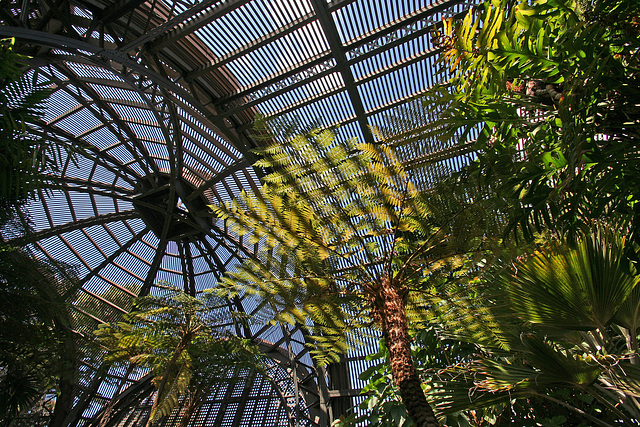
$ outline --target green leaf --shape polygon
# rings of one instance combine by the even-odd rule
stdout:
[[[568,247],[559,243],[552,244],[533,254],[526,260],[516,265],[514,270],[502,278],[510,297],[514,308],[517,314],[528,321],[561,328],[581,330],[590,330],[603,327],[609,324],[615,314],[631,293],[640,278],[626,273],[627,260],[625,250],[626,240],[616,233],[599,227],[582,238],[575,248]]]
[[[636,285],[631,293],[616,313],[613,320],[617,324],[627,328],[631,334],[637,334],[640,327],[640,286]]]
[[[601,366],[594,360],[570,353],[568,350],[563,351],[555,347],[548,342],[534,335],[523,335],[522,339],[529,352],[525,358],[540,370],[549,384],[565,384],[577,387],[585,387],[590,385],[598,378],[602,371]]]

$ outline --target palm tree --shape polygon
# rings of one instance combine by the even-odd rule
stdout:
[[[36,258],[25,249],[11,247],[0,240],[0,283],[2,283],[0,307],[2,351],[0,357],[0,387],[5,394],[2,399],[4,421],[14,417],[47,391],[55,390],[57,397],[51,421],[52,426],[61,425],[73,402],[73,385],[76,378],[80,353],[72,327],[73,320],[70,305],[78,284],[71,269],[61,263],[50,263]],[[25,233],[29,231],[28,216],[22,210],[25,201],[47,181],[43,173],[56,171],[64,155],[80,149],[48,138],[37,124],[44,116],[47,98],[53,91],[36,71],[26,72],[26,57],[14,52],[15,39],[0,40],[0,226],[12,228],[14,232]]]
[[[76,379],[81,351],[78,347],[78,340],[73,331],[70,304],[79,284],[72,268],[61,263],[48,262],[36,258],[21,250],[4,247],[0,252],[0,411],[0,425],[7,425],[14,419],[29,409],[48,392],[53,392],[57,395],[50,425],[59,426],[73,404],[73,385]]]
[[[637,337],[640,318],[640,276],[627,257],[629,242],[609,226],[599,225],[581,237],[574,247],[558,240],[550,242],[495,277],[491,286],[483,290],[486,297],[483,301],[478,298],[479,288],[467,289],[473,298],[461,299],[456,294],[457,304],[447,304],[448,310],[445,316],[451,336],[480,345],[483,355],[464,369],[452,369],[452,378],[471,378],[470,382],[455,381],[443,382],[435,394],[442,405],[452,411],[467,408],[476,409],[520,399],[535,397],[569,409],[575,416],[595,425],[610,426],[621,422],[634,426],[640,419],[640,406],[636,400],[640,395],[640,370],[637,365],[638,351]],[[603,412],[597,413],[578,408],[576,403],[588,398]],[[559,388],[567,389],[569,399],[554,397],[550,391]],[[584,396],[576,401],[572,397]]]
[[[95,333],[107,350],[105,361],[112,363],[125,363],[129,371],[133,366],[150,369],[156,389],[146,426],[150,427],[155,420],[172,412],[179,403],[179,398],[187,392],[193,376],[198,377],[189,393],[193,397],[189,403],[187,413],[190,417],[200,402],[200,396],[208,382],[202,378],[202,371],[216,369],[218,373],[230,368],[242,367],[259,368],[258,351],[256,347],[230,333],[221,326],[227,318],[220,298],[215,296],[213,292],[206,292],[199,297],[193,297],[176,288],[164,296],[149,296],[136,298],[133,312],[125,316],[125,321],[114,324],[101,324]],[[101,424],[107,423],[112,408],[108,406],[103,413]]]
[[[379,144],[338,142],[333,130],[314,130],[288,139],[285,143],[273,144],[260,152],[264,156],[255,166],[271,169],[260,192],[244,193],[237,199],[223,206],[212,207],[217,215],[249,242],[259,243],[257,257],[247,260],[223,280],[231,291],[253,293],[263,300],[263,307],[273,318],[307,326],[314,340],[313,353],[318,363],[337,361],[356,328],[370,328],[372,324],[379,328],[388,348],[393,379],[410,416],[418,426],[438,426],[435,414],[426,399],[410,351],[409,319],[424,317],[421,295],[425,281],[431,271],[448,262],[455,263],[459,254],[482,250],[486,235],[477,232],[489,218],[481,209],[481,205],[472,203],[471,193],[456,198],[454,192],[423,191],[427,183],[412,179],[412,171],[406,169],[391,147],[402,142],[407,136],[385,137],[378,132]]]
[[[637,244],[637,219],[640,209],[638,189],[638,149],[640,137],[640,110],[636,101],[640,96],[639,48],[640,42],[637,17],[640,12],[640,3],[634,0],[612,0],[576,1],[554,0],[535,2],[492,0],[470,11],[462,23],[455,25],[453,19],[445,20],[444,30],[435,39],[442,49],[441,65],[454,76],[443,85],[438,85],[426,95],[425,104],[436,115],[429,130],[438,140],[446,141],[462,137],[472,141],[478,152],[477,173],[489,175],[503,183],[502,194],[509,203],[509,228],[522,230],[525,237],[531,239],[545,228],[574,235],[593,220],[607,217],[622,218],[636,225],[630,229]]]
[[[37,175],[58,163],[54,152],[48,149],[42,131],[37,127],[37,123],[44,115],[47,99],[52,92],[44,83],[38,81],[37,73],[33,75],[25,75],[22,68],[27,58],[14,52],[14,39],[0,41],[0,154],[0,199],[7,209],[7,203],[11,204],[25,198],[38,184]]]
[[[222,339],[214,336],[201,334],[193,341],[190,351],[193,374],[185,394],[179,427],[186,427],[194,413],[199,408],[210,392],[222,384],[232,383],[242,377],[241,372],[249,372],[253,375],[266,373],[266,368],[257,348],[247,340],[233,339],[226,338]]]
[[[85,147],[70,143],[46,132],[41,126],[47,107],[48,99],[54,91],[52,84],[38,69],[28,70],[27,63],[30,58],[15,52],[15,39],[1,39],[0,44],[0,224],[5,225],[10,224],[17,233],[23,234],[30,231],[27,214],[22,211],[22,207],[26,201],[35,194],[35,190],[42,189],[46,191],[54,185],[50,179],[52,175],[60,172],[60,168],[68,157],[75,165],[76,155],[84,153]]]

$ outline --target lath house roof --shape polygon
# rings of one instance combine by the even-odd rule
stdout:
[[[230,199],[242,189],[260,185],[251,150],[258,144],[250,135],[255,115],[292,117],[304,124],[342,127],[341,134],[372,141],[369,126],[381,126],[385,114],[428,89],[436,80],[434,64],[436,51],[429,32],[442,18],[465,12],[476,0],[192,0],[11,0],[1,3],[0,37],[16,37],[19,51],[34,57],[30,64],[56,86],[42,126],[55,138],[87,147],[87,154],[64,164],[61,173],[52,179],[59,185],[29,204],[36,232],[14,242],[29,245],[37,254],[78,266],[83,290],[78,302],[98,308],[79,317],[77,329],[88,335],[99,321],[109,321],[125,310],[123,302],[138,294],[157,293],[165,282],[195,293],[213,285],[222,273],[254,250],[208,215],[206,204]],[[274,363],[269,377],[251,378],[213,394],[190,425],[258,426],[291,425],[323,426],[353,403],[360,386],[356,374],[364,369],[367,348],[352,352],[342,365],[331,367],[328,372],[313,366],[301,329],[269,324],[236,329],[239,333],[257,341]],[[86,362],[87,377],[78,384],[78,401],[68,421],[88,425],[115,391],[115,386],[106,380],[124,373],[100,368],[99,363]],[[413,163],[446,164],[442,170],[464,163],[465,147],[425,147]],[[118,408],[124,424],[135,425],[146,412],[130,412],[125,402],[145,400],[151,390],[147,377],[131,377],[129,393]],[[257,306],[254,300],[229,301],[229,309],[250,312]]]

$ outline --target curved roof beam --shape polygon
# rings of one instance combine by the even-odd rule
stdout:
[[[298,382],[307,385],[301,391],[303,398],[309,399],[307,406],[310,411],[310,420],[318,419],[321,423],[313,425],[323,425],[315,403],[319,392],[309,385],[310,374],[297,364],[292,366],[291,361],[285,350],[279,347],[274,347],[270,342],[260,339],[253,339],[254,343],[258,345],[259,349],[280,368],[288,373],[288,378],[293,382],[294,377],[298,377]],[[151,381],[152,377],[149,373],[135,381],[118,395],[113,397],[116,402],[112,408],[112,415],[107,426],[115,426],[136,403],[151,395],[154,391]],[[272,385],[289,419],[290,425],[294,427],[296,419],[286,401],[286,397],[280,385],[281,380],[277,380],[269,375],[264,376]],[[87,425],[92,426],[97,425],[104,411],[104,407],[94,415]],[[235,388],[228,386],[224,400],[229,401],[238,399],[238,397],[231,399],[231,394]],[[240,402],[247,401],[249,389],[240,397]],[[241,416],[243,412],[238,410],[236,415]],[[237,419],[234,425],[239,425],[239,419]]]
[[[138,218],[139,214],[134,210],[125,211],[105,214],[63,224],[29,234],[9,241],[9,245],[24,246],[30,243],[62,234],[92,226],[106,224],[110,222],[125,220],[129,219]]]
[[[316,13],[309,13],[290,22],[267,34],[252,41],[246,45],[239,48],[215,60],[203,65],[189,73],[185,76],[185,80],[190,81],[206,73],[219,68],[230,62],[259,49],[283,37],[292,33],[317,19]],[[333,0],[328,5],[328,11],[334,11],[356,0]]]
[[[130,145],[124,144],[125,149],[132,155],[142,170],[146,169],[146,165],[150,166],[153,171],[157,173],[159,168],[144,145],[136,134],[131,128],[126,120],[121,119],[110,103],[102,99],[102,97],[91,85],[84,82],[75,75],[72,70],[58,66],[58,71],[64,74],[69,80],[69,82],[63,82],[52,74],[48,77],[58,85],[62,85],[66,88],[70,83],[76,86],[86,93],[91,97],[92,101],[90,102],[83,97],[71,90],[66,91],[84,107],[90,111],[99,120],[116,136],[120,136],[123,131],[127,138],[138,151],[132,149]],[[85,130],[84,134],[78,135],[79,139],[98,129],[93,128]],[[93,103],[98,107],[98,111],[93,107]],[[109,116],[107,117],[101,112],[106,112]],[[118,125],[116,127],[112,126],[114,122]]]
[[[59,35],[25,28],[0,26],[0,37],[13,37],[34,44],[54,48],[59,48],[69,50],[75,53],[74,59],[78,59],[75,55],[86,58],[96,65],[111,70],[116,74],[129,81],[131,85],[141,90],[147,89],[140,85],[147,81],[165,89],[185,100],[197,110],[202,116],[211,121],[215,130],[239,150],[243,151],[247,145],[229,125],[225,123],[223,118],[214,113],[203,105],[186,89],[175,83],[171,80],[161,76],[158,72],[147,67],[120,51],[95,46],[86,42]],[[144,76],[143,80],[134,81],[131,73],[124,74],[113,68],[111,61],[122,65],[139,76]]]
[[[149,45],[148,50],[152,52],[156,52],[189,35],[201,28],[240,7],[250,2],[252,0],[229,0],[223,3],[220,3],[209,10],[197,16],[197,18],[188,20],[186,23],[182,22],[175,28]]]
[[[337,71],[342,72],[337,63],[336,47],[332,44],[331,49],[304,61],[295,66],[260,81],[218,101],[216,106],[223,111],[223,116],[230,116],[303,86]],[[339,46],[348,68],[381,52],[401,45],[429,33],[438,21],[432,16],[455,6],[459,6],[459,1],[448,0],[442,2],[431,4],[375,29],[343,44],[339,41],[339,37],[332,42]],[[353,79],[356,87],[368,81],[429,57],[435,55],[437,49],[433,48],[408,58],[403,59],[371,74]],[[282,114],[309,104],[320,98],[346,90],[350,96],[355,93],[359,100],[359,92],[350,91],[346,84],[325,93],[317,94],[306,102],[300,102],[277,111],[271,115]],[[356,110],[356,115],[348,120],[361,122]],[[326,8],[329,12],[333,10],[332,3]],[[371,111],[366,111],[364,115],[369,116]],[[336,57],[336,64],[331,60]],[[206,69],[216,68],[217,65]],[[325,4],[320,1],[321,7]]]

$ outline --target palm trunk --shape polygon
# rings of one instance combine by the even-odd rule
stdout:
[[[407,291],[394,285],[393,281],[388,277],[383,277],[377,293],[374,297],[374,307],[373,314],[381,327],[384,338],[390,354],[390,364],[394,382],[399,389],[400,395],[409,415],[417,427],[438,427],[438,423],[433,410],[427,401],[421,386],[421,382],[412,359],[405,306]]]
[[[62,427],[73,406],[74,396],[74,381],[78,371],[78,364],[76,350],[73,333],[66,325],[59,321],[55,321],[54,325],[58,328],[64,328],[63,354],[65,358],[60,376],[53,415],[49,425],[51,427]]]
[[[185,410],[181,418],[180,427],[188,427],[189,422],[195,411],[198,407],[200,403],[201,395],[201,390],[197,386],[187,395],[187,402]]]
[[[74,392],[74,383],[68,379],[61,379],[58,384],[58,394],[55,402],[55,406],[52,418],[49,424],[50,427],[61,427],[64,425],[64,421],[71,411],[71,408],[73,404]]]
[[[123,377],[120,381],[117,389],[113,396],[106,407],[99,424],[98,427],[106,427],[109,420],[114,407],[117,401],[117,398],[121,392],[125,384],[132,372],[135,365],[130,362]]]
[[[178,358],[184,350],[191,339],[191,334],[186,334],[181,340],[176,349],[176,350],[168,364],[162,377],[159,383],[157,393],[153,401],[152,406],[150,410],[150,415],[146,423],[145,427],[151,427],[153,423],[153,419],[161,397],[164,392],[170,373],[176,362]]]

